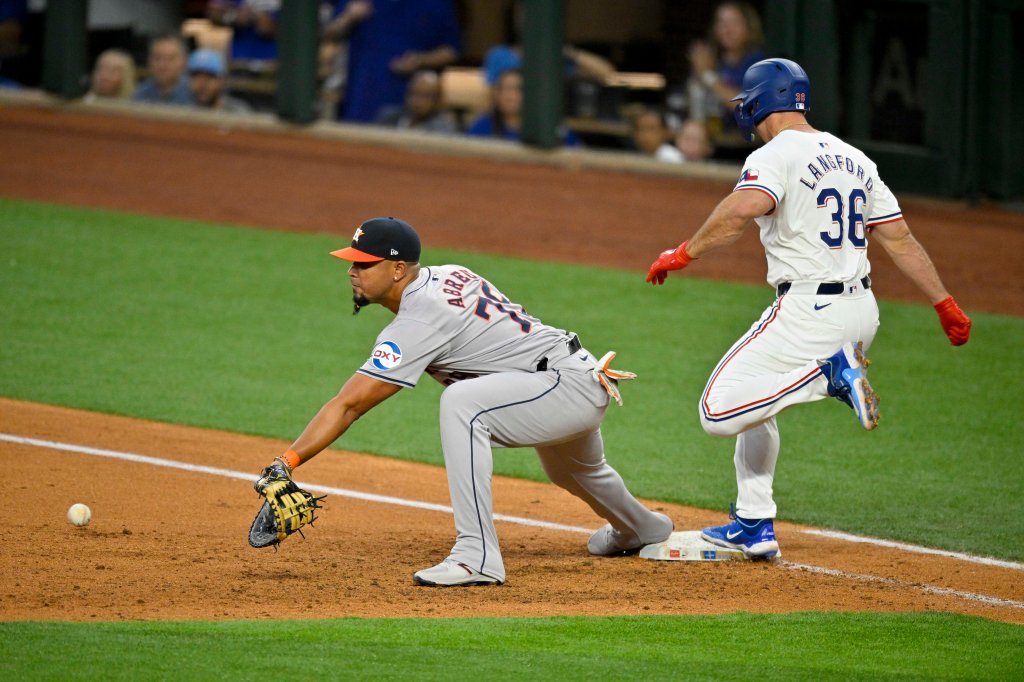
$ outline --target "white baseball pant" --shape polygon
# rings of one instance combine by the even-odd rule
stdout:
[[[779,297],[729,350],[715,368],[700,399],[699,412],[703,428],[709,435],[737,437],[734,459],[737,481],[736,515],[748,519],[775,518],[777,510],[773,497],[773,480],[780,444],[775,416],[787,407],[828,397],[827,381],[819,369],[819,362],[836,353],[845,342],[863,342],[865,351],[871,344],[879,326],[878,308],[873,293],[855,281],[845,283],[843,295],[817,295],[818,282],[795,282],[787,293]]]

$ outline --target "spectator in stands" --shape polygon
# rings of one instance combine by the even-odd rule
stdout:
[[[602,83],[617,70],[609,61],[598,55],[570,46],[564,46],[562,52],[565,64],[565,77],[570,78],[578,77]],[[489,49],[485,55],[483,65],[484,76],[489,86],[493,85],[500,73],[509,68],[522,69],[522,54],[520,46],[498,45]]]
[[[192,53],[188,62],[189,86],[192,98],[198,107],[230,113],[242,114],[251,113],[251,108],[247,103],[228,94],[225,88],[226,67],[223,55],[215,50],[207,49],[199,49]]]
[[[229,59],[233,62],[245,62],[258,69],[260,62],[273,62],[277,57],[276,31],[282,0],[210,0],[207,9],[207,16],[214,24],[232,28],[232,36]]]
[[[581,78],[601,84],[610,76],[616,72],[614,65],[606,59],[596,54],[566,44],[562,50],[566,78]],[[483,65],[484,75],[488,85],[493,86],[500,74],[505,70],[511,68],[522,69],[522,48],[518,40],[516,45],[498,45],[489,49],[485,55]],[[521,0],[516,0],[511,7],[512,15],[511,20],[513,35],[517,37],[522,36],[523,20],[523,4]]]
[[[711,156],[714,150],[709,137],[706,125],[701,120],[689,119],[682,123],[675,135],[675,145],[682,155],[684,162],[694,162],[706,160]]]
[[[180,36],[173,34],[162,34],[151,39],[149,48],[148,65],[150,76],[137,87],[131,97],[133,101],[162,104],[189,105],[193,103],[185,71],[187,50],[184,42]]]
[[[339,107],[339,118],[346,121],[359,122],[373,122],[385,106],[402,106],[410,74],[423,69],[440,69],[456,61],[461,47],[459,28],[452,0],[337,0],[333,19],[323,28],[322,37],[332,42],[348,39],[347,73],[344,96]]]
[[[519,141],[521,137],[523,97],[523,75],[521,70],[513,68],[500,72],[492,88],[492,111],[477,118],[466,131],[469,136],[490,137],[512,141]],[[561,135],[564,146],[579,146],[579,139],[569,130],[564,130]]]
[[[668,124],[664,113],[656,109],[646,108],[637,113],[632,119],[632,136],[634,144],[639,151],[660,161],[675,163],[683,163],[684,159],[679,149],[670,142],[672,138],[672,132]]]
[[[717,6],[708,42],[698,41],[691,46],[689,53],[691,68],[691,81],[688,88],[690,103],[689,117],[708,121],[712,137],[740,138],[733,114],[734,104],[729,101],[740,92],[743,76],[749,66],[765,58],[761,22],[756,10],[748,3],[729,0]]]
[[[412,129],[425,132],[442,133],[456,133],[458,129],[455,118],[451,112],[444,110],[440,77],[435,71],[422,70],[415,73],[410,80],[405,99],[405,107],[386,107],[377,120],[378,124],[394,127],[400,129]]]
[[[84,101],[93,102],[101,100],[126,99],[130,97],[135,89],[135,65],[131,56],[123,50],[112,48],[101,53],[97,59],[92,73],[89,92],[84,96]]]

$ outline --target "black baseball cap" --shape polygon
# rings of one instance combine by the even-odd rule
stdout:
[[[353,236],[351,246],[331,252],[334,257],[353,262],[378,262],[384,260],[419,262],[421,247],[419,236],[413,227],[404,221],[391,217],[378,217],[367,220],[358,227]]]

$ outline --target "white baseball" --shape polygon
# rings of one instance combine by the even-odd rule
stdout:
[[[80,527],[86,526],[91,521],[91,510],[87,505],[80,503],[75,503],[67,510],[67,519],[72,525]]]

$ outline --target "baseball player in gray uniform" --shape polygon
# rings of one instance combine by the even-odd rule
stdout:
[[[801,66],[786,59],[767,59],[747,69],[735,113],[737,121],[750,140],[754,130],[766,144],[749,155],[734,191],[723,199],[695,235],[675,249],[664,251],[651,267],[646,281],[662,285],[669,271],[683,269],[691,260],[734,242],[752,221],[758,224],[768,263],[768,282],[777,292],[776,300],[724,356],[713,371],[699,402],[700,419],[707,434],[737,438],[734,458],[738,493],[731,524],[703,529],[702,538],[718,545],[742,550],[750,557],[775,557],[780,553],[772,522],[777,512],[771,487],[780,444],[775,415],[791,405],[835,397],[852,407],[862,427],[871,430],[879,423],[878,398],[867,381],[865,351],[871,344],[879,323],[867,255],[868,235],[881,244],[904,274],[913,281],[934,306],[944,330],[953,346],[968,342],[971,323],[946,290],[923,247],[913,238],[896,200],[878,174],[877,167],[864,153],[831,134],[814,129],[804,116],[810,107],[810,84]]]
[[[609,523],[589,537],[588,552],[609,557],[638,551],[644,545],[666,540],[674,527],[668,516],[648,510],[631,495],[618,473],[605,460],[600,424],[612,397],[621,402],[616,382],[635,376],[609,368],[614,352],[599,360],[583,347],[576,335],[543,324],[479,275],[460,265],[420,266],[420,239],[409,223],[390,217],[367,220],[355,232],[350,245],[331,254],[352,263],[348,271],[357,308],[376,302],[395,313],[395,319],[380,332],[369,358],[344,385],[337,396],[325,404],[279,461],[291,470],[329,446],[362,415],[403,388],[414,388],[424,371],[445,386],[440,401],[440,430],[456,530],[455,544],[443,562],[414,574],[415,583],[428,586],[491,585],[504,583],[506,575],[494,522],[491,484],[493,447],[534,447],[550,480],[583,500]]]

